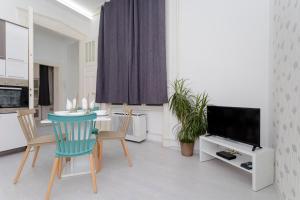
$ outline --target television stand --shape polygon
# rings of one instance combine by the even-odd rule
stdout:
[[[237,142],[220,137],[216,136],[205,137],[204,135],[200,137],[199,147],[200,153],[199,151],[200,162],[208,161],[214,159],[218,159],[231,165],[252,175],[252,191],[258,191],[274,183],[274,150],[270,148],[265,148],[252,151],[252,147],[249,145]],[[236,159],[230,160],[225,159],[215,154],[221,151],[225,151],[227,150],[232,150],[238,152]],[[253,169],[249,170],[241,167],[241,163],[252,162]]]

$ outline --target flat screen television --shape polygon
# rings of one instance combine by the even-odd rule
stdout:
[[[207,114],[208,128],[207,133],[210,135],[215,135],[234,140],[240,142],[248,144],[253,146],[253,148],[260,147],[260,109],[256,108],[251,108],[229,107],[217,106],[207,105]]]

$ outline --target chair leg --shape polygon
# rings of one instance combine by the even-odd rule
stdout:
[[[57,177],[60,179],[61,179],[62,168],[63,158],[59,158],[58,163]]]
[[[60,158],[55,158],[53,164],[52,170],[50,178],[48,185],[48,187],[45,199],[48,200],[50,199],[50,195],[54,180],[58,169],[59,159]]]
[[[93,191],[95,193],[97,193],[97,186],[96,179],[95,168],[95,164],[94,155],[92,152],[92,155],[91,153],[89,157],[90,161],[90,169],[92,181]]]
[[[35,148],[34,146],[35,151],[34,158],[33,157],[32,167],[35,167],[36,160],[40,149],[40,146],[36,146]]]
[[[127,158],[128,154],[128,153],[126,149],[125,144],[123,141],[123,139],[120,139],[120,143],[121,142],[124,154],[124,156],[126,156]]]
[[[24,153],[19,167],[16,175],[14,179],[14,184],[15,184],[17,183],[19,178],[24,166],[29,154],[31,147],[32,146],[27,146],[25,153]]]
[[[102,167],[102,161],[103,147],[103,141],[104,140],[100,139],[98,141],[98,156],[99,170],[100,171]]]
[[[129,167],[132,167],[132,163],[131,158],[129,154],[128,148],[126,143],[125,139],[121,139],[121,143],[124,151],[124,153],[128,160],[128,163]]]

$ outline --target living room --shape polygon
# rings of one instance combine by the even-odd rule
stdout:
[[[261,199],[265,200],[286,199],[300,199],[299,164],[300,135],[299,114],[299,50],[300,46],[299,11],[299,0],[231,0],[227,1],[215,0],[126,0],[122,1],[114,0],[18,0],[8,1],[2,0],[3,5],[0,9],[0,78],[1,83],[0,110],[1,142],[0,147],[1,199],[81,199],[184,199]],[[72,119],[81,120],[83,124],[94,121],[94,126],[89,128],[94,143],[84,136],[88,143],[96,147],[86,151],[92,161],[87,162],[87,156],[80,157],[82,153],[59,152],[60,142],[77,142],[62,125],[62,133],[55,125],[58,120],[67,120],[72,128]],[[36,74],[42,74],[41,68],[35,69],[36,63],[54,71],[54,80],[46,73],[45,84],[35,86]],[[37,126],[34,134],[43,137],[43,145],[33,138],[26,138],[26,131],[30,133],[33,122]],[[32,121],[18,122],[26,114],[33,115]],[[21,95],[20,104],[15,104],[15,95]],[[117,129],[121,121],[128,129]],[[45,93],[34,93],[46,87]],[[25,50],[17,53],[14,49]],[[43,104],[43,99],[51,104]],[[26,35],[20,38],[21,31]],[[31,156],[34,162],[30,166]]]

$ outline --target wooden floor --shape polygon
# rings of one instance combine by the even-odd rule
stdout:
[[[178,151],[162,148],[159,143],[145,142],[140,144],[129,142],[129,150],[131,153],[133,161],[133,167],[129,169],[126,159],[123,154],[121,144],[116,141],[105,141],[104,146],[103,167],[101,172],[97,176],[97,181],[98,193],[94,195],[91,185],[91,180],[89,175],[85,175],[55,180],[51,195],[52,199],[62,200],[71,199],[75,200],[80,199],[123,200],[222,200],[278,200],[277,193],[274,186],[269,187],[259,192],[252,192],[250,178],[241,171],[216,160],[200,163],[197,156],[189,158],[182,157]],[[0,157],[0,199],[11,200],[38,200],[43,199],[46,191],[50,175],[54,153],[54,145],[49,145],[41,149],[35,168],[31,168],[31,162],[27,163],[17,185],[13,185],[13,179],[22,155],[21,153],[3,157]],[[29,162],[34,157],[31,152]]]

